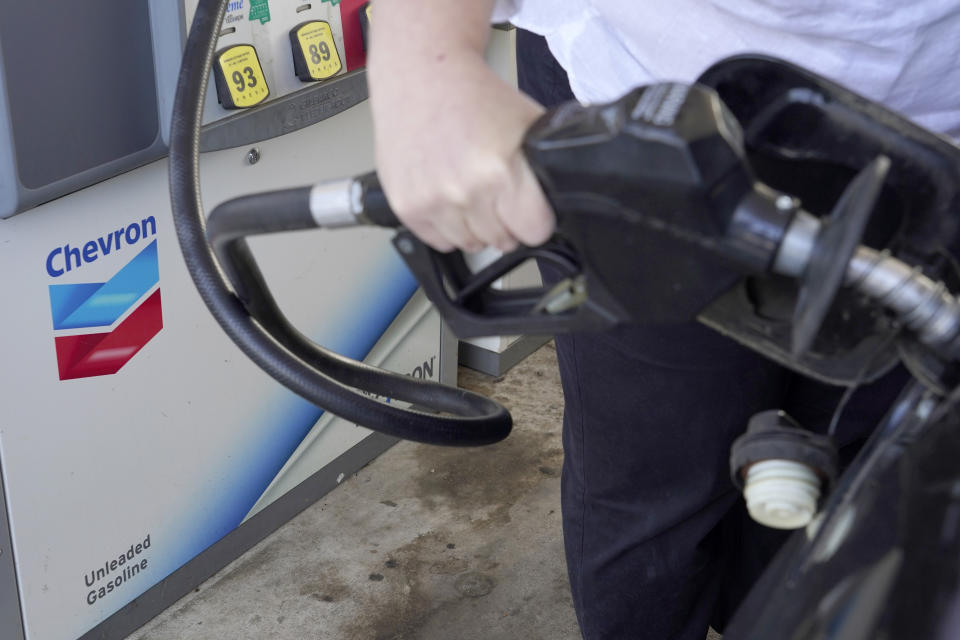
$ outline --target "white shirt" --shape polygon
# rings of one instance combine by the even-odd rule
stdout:
[[[554,55],[568,73],[574,94],[583,102],[603,102],[615,99],[633,87],[663,80],[691,82],[713,63],[733,54],[752,52],[774,55],[821,74],[865,96],[881,102],[930,129],[960,139],[960,0],[669,0],[498,0],[493,18],[544,35]]]

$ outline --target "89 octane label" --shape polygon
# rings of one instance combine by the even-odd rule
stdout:
[[[260,103],[268,97],[269,91],[255,48],[249,45],[237,45],[219,53],[217,59],[219,75],[218,90],[221,103],[228,108],[244,108],[253,106]]]
[[[312,21],[297,28],[296,37],[309,73],[310,80],[322,80],[330,78],[340,72],[342,65],[334,40],[330,26],[327,22],[319,21]]]

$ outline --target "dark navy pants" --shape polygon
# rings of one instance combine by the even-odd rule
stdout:
[[[699,324],[618,328],[601,334],[558,336],[556,341],[565,399],[562,495],[564,538],[571,588],[581,630],[587,640],[633,638],[703,640],[709,623],[720,629],[787,535],[754,524],[729,479],[728,448],[756,411],[783,408],[810,429],[825,431],[843,390],[816,383],[792,373]],[[564,71],[555,63],[542,38],[522,31],[518,35],[520,88],[547,106],[573,98]],[[846,410],[839,437],[846,458],[851,456],[890,404],[906,378],[900,370],[857,392]]]

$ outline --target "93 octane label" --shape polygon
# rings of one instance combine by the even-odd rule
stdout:
[[[327,22],[315,21],[304,24],[296,30],[297,41],[300,47],[311,79],[316,80],[322,80],[330,78],[340,72],[342,65],[334,40],[331,28]]]
[[[256,51],[252,45],[238,45],[221,52],[218,56],[217,61],[223,82],[230,95],[220,97],[225,106],[237,108],[250,107],[260,103],[268,97],[269,91]],[[230,101],[224,100],[228,97]]]

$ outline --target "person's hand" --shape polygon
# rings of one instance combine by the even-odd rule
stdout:
[[[554,217],[536,179],[519,148],[525,132],[543,109],[498,78],[484,62],[482,54],[489,28],[490,0],[464,2],[460,0],[378,0],[374,17],[368,73],[376,143],[376,164],[380,180],[392,208],[404,226],[440,252],[457,248],[472,252],[489,245],[508,252],[521,243],[533,246],[546,242],[554,228]]]

